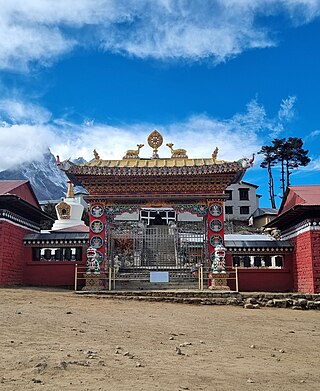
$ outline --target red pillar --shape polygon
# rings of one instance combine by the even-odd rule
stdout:
[[[89,242],[89,246],[95,247],[98,253],[101,257],[101,262],[105,261],[105,236],[106,228],[105,230],[106,220],[105,209],[103,204],[97,201],[91,201],[90,214],[90,225]]]
[[[214,199],[208,201],[207,229],[208,235],[208,247],[209,265],[211,269],[211,267],[214,256],[214,249],[217,244],[224,244],[224,201],[220,199]]]

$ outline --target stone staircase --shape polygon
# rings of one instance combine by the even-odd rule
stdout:
[[[176,252],[174,235],[170,233],[168,226],[153,226],[146,228],[146,233],[144,238],[143,247],[144,260],[143,265],[147,266],[156,267],[175,266],[177,263],[177,259]]]

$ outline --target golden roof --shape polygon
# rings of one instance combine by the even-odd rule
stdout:
[[[221,160],[215,160],[211,158],[200,158],[196,159],[186,158],[170,158],[148,159],[138,158],[140,159],[133,159],[111,160],[94,160],[88,163],[80,165],[78,166],[96,166],[113,168],[114,167],[134,167],[141,168],[164,167],[191,167],[208,166],[222,164],[227,163],[231,163]]]

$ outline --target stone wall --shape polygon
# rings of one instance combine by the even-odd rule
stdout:
[[[77,291],[76,293],[80,295],[96,295],[100,298],[113,299],[133,300],[176,303],[200,305],[229,305],[240,306],[246,309],[258,309],[262,307],[289,308],[296,310],[320,310],[320,294],[281,293],[256,293],[222,292],[206,290],[195,290],[181,291],[177,290],[165,291],[157,291],[98,291],[94,292],[90,291]]]

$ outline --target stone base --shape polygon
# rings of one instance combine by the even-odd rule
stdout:
[[[95,291],[104,289],[104,288],[100,283],[100,275],[86,275],[86,283],[82,290],[89,291]]]
[[[230,288],[227,283],[227,279],[229,278],[229,274],[227,273],[220,273],[218,274],[210,273],[209,278],[211,280],[211,284],[209,287],[209,289],[214,290],[221,290],[230,291]]]

